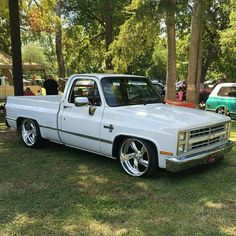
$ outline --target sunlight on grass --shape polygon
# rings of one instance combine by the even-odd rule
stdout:
[[[99,235],[108,236],[112,235],[117,236],[124,235],[129,231],[125,228],[118,229],[116,226],[112,226],[106,223],[100,222],[96,220],[92,219],[89,220],[80,222],[79,224],[75,224],[71,222],[69,222],[65,225],[63,227],[64,232],[69,235],[78,235],[78,231],[79,233],[80,231],[81,235],[95,235],[93,236]]]
[[[220,228],[222,232],[226,234],[227,235],[231,236],[235,236],[236,234],[236,226],[232,226],[230,227],[221,226]]]
[[[23,228],[27,227],[27,228],[31,225],[35,224],[37,222],[31,217],[30,217],[26,214],[18,214],[13,220],[6,225],[6,233],[10,235],[12,235],[19,230],[21,230]]]
[[[90,231],[92,235],[112,235],[117,236],[122,235],[126,233],[127,233],[127,229],[121,229],[115,230],[117,229],[112,229],[108,224],[102,223],[95,220],[94,221],[90,221],[89,226]]]
[[[109,182],[108,180],[109,179],[102,176],[97,176],[96,175],[95,180],[97,183],[98,184],[105,184]]]
[[[148,185],[144,182],[138,182],[136,183],[137,187],[143,188],[141,189],[145,190],[143,191],[148,190]]]
[[[213,203],[212,201],[208,201],[210,202],[205,203],[205,206],[208,208],[220,209],[223,208],[223,204],[219,203]]]
[[[25,147],[20,140],[20,136],[16,132],[7,129],[0,121],[0,129],[4,130],[0,135],[0,235],[58,235],[111,236],[146,235],[150,236],[163,235],[214,235],[231,236],[236,235],[235,221],[236,223],[235,204],[236,189],[235,185],[236,173],[236,147],[232,150],[222,162],[208,168],[182,173],[173,174],[160,170],[157,175],[149,179],[130,177],[123,172],[118,162],[92,154],[51,143],[46,144],[42,149],[30,149]],[[236,123],[232,125],[231,140],[236,141]]]

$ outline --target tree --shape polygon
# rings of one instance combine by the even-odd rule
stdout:
[[[0,3],[0,39],[0,51],[4,51],[6,53],[10,53],[10,43],[11,45],[10,37],[9,20],[9,16],[8,1],[6,0],[1,0]]]
[[[98,72],[103,73],[102,67],[103,69],[104,56],[106,52],[105,50],[104,43],[100,38],[99,34],[94,36],[89,30],[87,33],[82,25],[73,25],[64,29],[64,35],[63,42],[65,53],[65,60],[67,69],[69,74],[76,73],[89,73]]]
[[[190,44],[189,55],[188,77],[187,78],[187,101],[192,102],[196,104],[198,104],[199,98],[200,82],[201,72],[201,50],[202,30],[202,26],[203,22],[202,21],[204,7],[203,9],[203,0],[195,0],[193,6],[193,10],[191,22]]]
[[[44,51],[42,47],[37,43],[31,43],[24,45],[22,48],[22,58],[24,62],[34,63],[47,64],[48,64],[48,62],[44,53]]]
[[[89,32],[93,32],[92,38],[100,37],[100,38],[104,39],[106,52],[105,57],[105,69],[109,70],[113,69],[112,58],[110,52],[110,46],[117,31],[118,27],[123,20],[124,16],[121,11],[123,7],[129,0],[121,0],[117,1],[107,0],[100,0],[96,1],[90,0],[79,1],[75,0],[67,0],[63,2],[66,6],[68,18],[72,15],[71,19],[71,23],[76,24],[82,25],[86,33]]]
[[[230,2],[229,7],[231,9],[229,26],[220,33],[220,44],[222,52],[222,56],[220,61],[217,66],[218,66],[218,70],[222,73],[225,74],[230,81],[236,81],[236,39],[235,35],[236,29],[236,0],[231,0],[231,4]]]
[[[216,1],[210,1],[205,4],[205,14],[204,18],[205,18],[204,22],[205,22],[203,29],[202,42],[202,59],[201,78],[201,82],[205,82],[204,81],[209,72],[218,70],[217,65],[219,65],[222,57],[222,49],[220,43],[220,38],[221,32],[229,27],[229,20],[230,8],[228,7],[230,4],[230,0],[220,0]]]
[[[160,18],[161,12],[159,1],[151,1],[133,0],[129,5],[125,7],[126,21],[120,26],[120,30],[118,35],[111,45],[111,51],[113,58],[113,63],[115,72],[121,73],[125,73],[145,75],[153,78],[157,78],[163,80],[163,76],[165,75],[165,69],[160,72],[157,64],[159,61],[163,62],[163,52],[160,56],[156,50],[161,49],[161,52],[165,51],[165,43],[159,35],[160,31]]]
[[[13,67],[13,76],[14,90],[15,96],[19,96],[23,95],[23,77],[22,64],[21,49],[20,28],[19,9],[18,0],[16,1],[9,0],[8,5],[9,3],[9,16],[10,20],[11,36],[12,57]]]
[[[57,21],[56,23],[55,38],[56,52],[58,64],[58,74],[60,78],[64,78],[65,76],[65,66],[63,52],[62,47],[63,49],[62,42],[62,28],[61,23],[62,5],[62,1],[60,0],[58,0],[56,3],[55,9],[56,15],[60,20]]]
[[[65,68],[63,52],[62,37],[62,17],[61,19],[63,5],[61,0],[41,0],[40,2],[36,1],[29,1],[28,5],[28,9],[26,9],[26,16],[27,22],[31,29],[33,34],[38,38],[42,37],[43,34],[47,34],[50,41],[51,41],[55,38],[55,45],[51,42],[51,47],[56,49],[56,56],[58,67],[58,77],[65,77]]]
[[[175,29],[175,18],[176,4],[176,0],[168,0],[167,3],[168,8],[166,10],[166,17],[167,37],[168,52],[167,69],[167,78],[166,83],[167,81],[166,99],[169,100],[175,100],[176,96],[176,85],[175,87],[176,79],[176,50]]]

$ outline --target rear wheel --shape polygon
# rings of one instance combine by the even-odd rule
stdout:
[[[39,147],[40,146],[42,142],[42,138],[40,132],[39,127],[36,121],[35,121],[31,119],[26,119],[22,120],[20,127],[21,136],[22,140],[26,146],[33,148]]]
[[[230,114],[229,110],[225,107],[219,107],[216,112],[219,114],[226,115],[226,116],[230,116]]]
[[[126,138],[122,143],[120,147],[120,152],[119,156],[121,164],[123,168],[128,174],[132,176],[139,177],[150,176],[154,174],[158,166],[158,158],[156,152],[156,151],[152,144],[147,141],[141,139],[135,138]]]

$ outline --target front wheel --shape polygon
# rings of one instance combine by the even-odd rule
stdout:
[[[40,132],[37,122],[31,119],[24,119],[21,123],[20,129],[21,135],[22,140],[26,146],[33,148],[38,147],[40,146],[42,142],[42,138]]]
[[[154,174],[158,166],[158,158],[155,149],[152,144],[144,140],[136,138],[126,138],[122,143],[120,147],[120,152],[119,156],[121,164],[123,168],[129,175],[137,177],[146,177],[150,176]]]

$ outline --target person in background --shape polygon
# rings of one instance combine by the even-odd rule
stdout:
[[[44,87],[46,91],[46,95],[58,95],[58,88],[59,86],[57,82],[53,79],[52,75],[49,75],[47,79],[44,81],[43,86]]]
[[[32,85],[36,85],[36,75],[34,73],[32,76]]]
[[[24,92],[24,96],[35,96],[35,95],[31,90],[29,87],[27,87]]]
[[[177,94],[177,100],[179,101],[183,101],[184,93],[182,86],[181,88],[180,86],[179,91]]]

